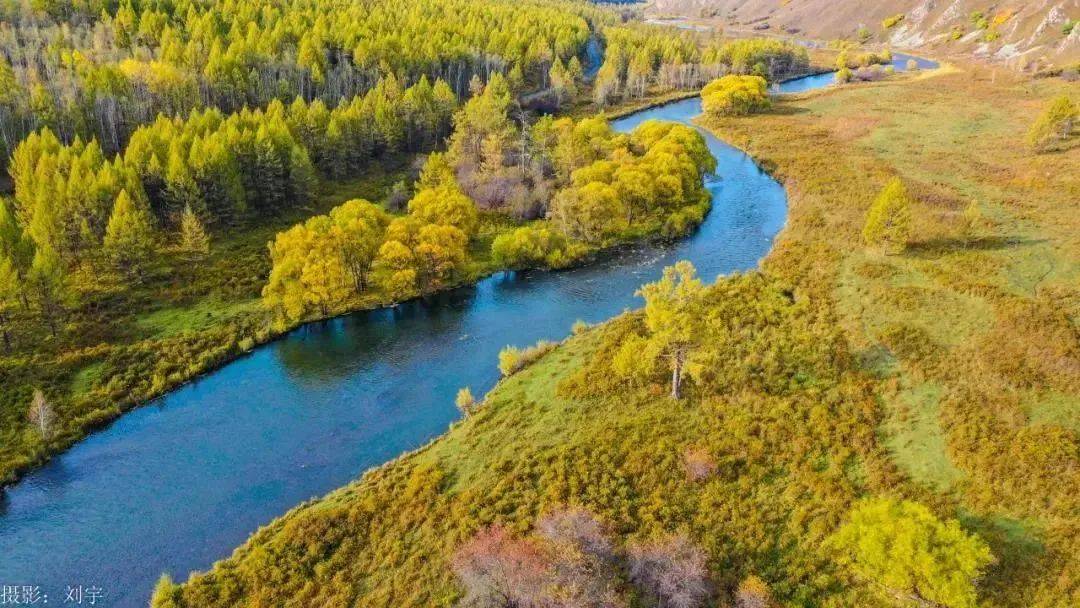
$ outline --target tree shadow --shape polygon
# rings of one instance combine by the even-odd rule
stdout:
[[[1080,148],[1080,136],[1071,136],[1064,140],[1059,140],[1048,145],[1038,150],[1037,154],[1044,156],[1052,156],[1066,153],[1076,148]]]
[[[1031,588],[1044,574],[1053,556],[1047,551],[1042,538],[1042,531],[1025,521],[998,516],[979,516],[972,514],[961,514],[961,520],[964,527],[976,533],[987,543],[997,561],[989,568],[988,576],[984,577],[984,593],[991,597],[1007,597],[1017,586]]]
[[[1019,237],[1011,237],[987,236],[970,239],[955,237],[944,237],[925,240],[908,244],[904,252],[904,256],[927,259],[934,259],[945,255],[962,251],[996,251],[1021,247],[1028,247],[1046,242],[1046,239],[1031,239]]]
[[[811,112],[808,108],[787,103],[780,102],[778,103],[774,103],[767,113],[775,115],[788,116],[804,114],[807,114]]]

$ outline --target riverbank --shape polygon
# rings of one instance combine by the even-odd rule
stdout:
[[[366,474],[359,480],[264,527],[228,559],[179,588],[163,583],[154,606],[244,606],[262,602],[382,606],[451,604],[460,594],[448,564],[455,547],[480,527],[495,522],[523,533],[540,514],[561,504],[582,505],[598,515],[619,538],[647,538],[662,532],[686,530],[705,547],[719,601],[725,601],[736,583],[752,573],[764,579],[778,601],[795,604],[874,605],[884,600],[870,584],[845,576],[821,543],[859,496],[883,493],[917,499],[983,537],[998,559],[979,586],[985,601],[1005,607],[1069,605],[1077,600],[1074,535],[1077,480],[1055,464],[1075,443],[1076,389],[1068,370],[1079,352],[1060,323],[1074,318],[1080,243],[1068,198],[1076,189],[1077,152],[1034,158],[1019,142],[1045,99],[1061,89],[1061,83],[993,82],[983,71],[965,71],[832,89],[816,96],[781,99],[771,114],[708,123],[709,128],[748,151],[786,185],[791,198],[787,225],[764,262],[764,272],[789,288],[796,302],[831,321],[782,336],[823,344],[817,332],[838,325],[850,351],[835,353],[832,372],[819,368],[812,391],[771,394],[748,382],[672,403],[653,387],[621,388],[606,396],[584,397],[566,389],[629,318],[624,317],[588,330],[498,386],[480,411],[425,448]],[[902,256],[882,256],[863,249],[859,235],[867,207],[886,180],[903,176],[919,200],[914,242]],[[712,456],[716,470],[702,481],[686,478],[681,454],[690,447]],[[973,197],[984,215],[973,238],[956,236],[962,211]],[[966,391],[1003,382],[1018,402],[987,394],[975,403],[958,398]],[[992,442],[967,443],[972,427],[991,420]],[[1073,344],[1050,359],[1040,352],[1039,343]],[[1030,375],[1056,387],[1046,396]],[[1037,324],[1024,323],[1017,314],[1039,315]]]
[[[310,324],[162,398],[156,406],[133,411],[9,489],[0,541],[12,546],[9,578],[32,577],[61,553],[70,557],[41,581],[51,587],[77,575],[109,582],[116,606],[141,606],[159,573],[204,569],[243,542],[253,531],[300,502],[342,486],[368,468],[387,461],[440,435],[459,415],[452,396],[465,385],[481,395],[499,379],[495,363],[506,344],[523,345],[565,337],[575,319],[598,323],[636,304],[635,289],[679,258],[693,259],[708,277],[754,267],[784,222],[784,191],[738,152],[706,136],[710,153],[719,160],[723,180],[705,180],[715,208],[696,233],[671,243],[630,245],[599,263],[560,272],[507,273],[422,301]],[[685,122],[700,111],[694,99],[650,110],[613,124],[625,133],[647,118]],[[183,552],[174,550],[177,537],[186,539]],[[108,550],[94,546],[108,537]],[[39,515],[48,504],[49,518]]]
[[[191,382],[304,325],[402,303],[377,292],[365,292],[331,307],[325,315],[310,316],[276,327],[262,309],[258,293],[269,267],[264,245],[278,231],[304,219],[307,215],[290,214],[259,226],[248,227],[213,244],[210,258],[180,273],[175,267],[184,262],[166,250],[156,254],[143,283],[131,286],[118,281],[107,294],[83,294],[79,310],[73,310],[60,338],[35,335],[43,349],[35,349],[31,358],[23,349],[0,359],[5,389],[2,393],[5,441],[0,449],[0,491],[93,432],[103,429],[122,415]],[[403,160],[373,169],[369,177],[351,182],[327,183],[307,213],[318,214],[352,197],[383,201],[395,183],[406,177]],[[524,225],[494,213],[484,215],[481,231],[470,249],[472,260],[466,272],[441,291],[448,291],[474,284],[502,270],[490,258],[490,244],[498,236]],[[32,389],[43,389],[59,416],[47,442],[27,426],[24,415]],[[659,237],[662,223],[594,245],[582,245],[574,267],[589,263],[599,254]],[[657,95],[633,104],[636,111],[692,96],[696,92]],[[111,301],[110,315],[102,320],[100,300]],[[33,338],[25,335],[16,343],[31,344]]]

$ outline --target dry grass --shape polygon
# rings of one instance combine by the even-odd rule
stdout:
[[[772,115],[710,124],[717,133],[748,149],[783,180],[792,194],[791,219],[766,267],[798,284],[803,294],[833,307],[867,370],[880,378],[879,393],[888,414],[879,432],[895,463],[913,480],[951,492],[972,511],[994,517],[1030,518],[1045,530],[1048,545],[1061,556],[1075,553],[1070,540],[1080,493],[1078,444],[1080,389],[1080,148],[1036,156],[1024,145],[1024,135],[1048,98],[1066,91],[1066,82],[995,75],[976,66],[955,66],[931,74],[815,93],[780,103]],[[858,237],[867,207],[889,176],[900,175],[920,201],[915,211],[915,235],[904,254],[887,256],[864,249]],[[964,236],[962,212],[974,200],[983,217],[973,238]],[[1055,586],[1076,593],[1076,564],[1065,563]],[[1049,583],[1032,597],[1051,597]]]

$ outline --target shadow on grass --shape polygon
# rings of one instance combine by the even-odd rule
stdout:
[[[1059,140],[1048,145],[1038,150],[1036,154],[1048,156],[1066,153],[1076,148],[1080,148],[1080,136],[1072,136],[1065,140]]]
[[[950,237],[938,238],[912,243],[907,246],[904,255],[910,257],[933,259],[947,254],[965,251],[996,251],[1036,245],[1047,241],[1043,239],[1031,239],[1016,237],[1005,237],[989,236],[967,239]]]
[[[971,514],[961,514],[961,520],[964,527],[978,534],[988,545],[997,561],[990,567],[989,576],[984,578],[984,593],[991,597],[1006,597],[1010,592],[1010,588],[1019,586],[1029,588],[1045,573],[1049,561],[1053,556],[1048,553],[1041,538],[1042,532],[1028,522],[997,516],[978,516]]]
[[[776,115],[789,116],[793,115],[806,114],[812,112],[808,108],[801,106],[780,102],[782,103],[774,103],[767,113]]]

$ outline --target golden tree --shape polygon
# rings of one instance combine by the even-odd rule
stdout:
[[[898,178],[893,178],[884,188],[872,205],[868,213],[862,234],[865,242],[870,245],[883,247],[886,252],[891,253],[902,251],[906,245],[911,233],[911,208],[912,200],[903,182]]]

